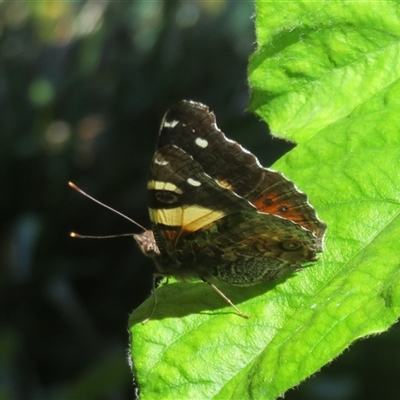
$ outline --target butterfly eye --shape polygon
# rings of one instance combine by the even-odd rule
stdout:
[[[301,244],[299,242],[293,241],[285,241],[287,242],[282,242],[280,245],[281,249],[287,251],[296,251],[301,248]]]
[[[157,245],[154,243],[147,243],[147,244],[143,246],[143,253],[148,256],[151,257],[155,256],[160,254],[160,252]]]

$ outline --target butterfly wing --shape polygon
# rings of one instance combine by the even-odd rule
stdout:
[[[258,212],[256,207],[230,190],[223,187],[205,173],[202,167],[188,154],[174,145],[160,148],[154,156],[148,186],[150,197],[149,210],[157,243],[161,253],[161,259],[156,262],[160,272],[180,277],[198,276],[207,279],[210,274],[231,283],[246,284],[272,279],[285,269],[298,267],[302,261],[315,261],[315,238],[312,233],[291,221],[277,216]]]
[[[176,145],[194,158],[203,168],[204,172],[222,186],[230,190],[251,203],[261,212],[279,216],[292,221],[313,232],[316,238],[316,251],[320,252],[323,248],[323,240],[326,229],[326,225],[319,219],[314,209],[309,203],[306,195],[298,190],[294,184],[279,173],[263,167],[255,156],[243,148],[234,141],[227,139],[217,126],[214,114],[204,105],[190,101],[182,101],[174,106],[166,113],[162,122],[157,145],[157,149],[169,145]]]
[[[256,212],[256,208],[247,201],[228,190],[220,187],[215,181],[205,174],[202,168],[192,157],[176,146],[166,146],[156,152],[152,162],[150,179],[148,183],[149,197],[149,210],[150,218],[153,224],[156,240],[161,252],[179,263],[176,251],[180,246],[180,242],[185,235],[196,232],[207,227],[227,215],[242,211],[251,211]]]
[[[210,274],[225,282],[238,285],[249,285],[274,279],[288,270],[294,271],[300,268],[303,262],[317,261],[315,246],[315,237],[312,233],[293,222],[280,217],[264,213],[243,211],[235,214],[228,215],[217,221],[214,225],[183,238],[182,249],[192,249],[192,256],[197,258],[191,263],[208,266]],[[181,253],[188,255],[188,251]]]

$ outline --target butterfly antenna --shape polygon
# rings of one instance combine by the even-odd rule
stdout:
[[[130,233],[113,235],[100,236],[84,235],[79,234],[75,232],[70,232],[70,237],[82,239],[106,239],[110,238],[127,237],[127,236],[131,237],[134,235]]]
[[[68,181],[68,185],[75,190],[86,197],[104,207],[117,214],[126,219],[137,226],[146,231],[146,228],[145,228],[141,225],[135,221],[118,211],[107,205],[94,198],[86,193],[78,187],[73,183]],[[108,238],[113,237],[128,236],[132,236],[132,234],[125,234],[109,236],[95,237],[85,236],[77,234],[73,232],[71,234],[72,237],[83,238]]]

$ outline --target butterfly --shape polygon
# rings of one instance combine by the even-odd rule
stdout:
[[[287,272],[299,270],[303,263],[317,261],[317,253],[323,252],[326,224],[320,220],[305,194],[299,191],[295,185],[280,173],[263,167],[256,157],[236,142],[229,139],[218,129],[214,115],[204,104],[184,100],[173,106],[163,118],[150,170],[150,175],[147,185],[149,200],[149,212],[152,229],[133,235],[143,253],[154,261],[157,271],[157,276],[172,277],[185,280],[200,279],[207,283],[215,290],[243,317],[247,317],[217,287],[214,282],[219,281],[238,286],[248,286],[275,279]]]

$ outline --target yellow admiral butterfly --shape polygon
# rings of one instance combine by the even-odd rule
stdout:
[[[181,279],[197,278],[206,282],[224,298],[241,316],[246,317],[211,281],[215,279],[234,285],[248,286],[275,279],[287,271],[297,271],[303,263],[317,260],[316,254],[323,251],[323,242],[326,226],[318,217],[314,209],[309,203],[306,195],[298,190],[295,185],[281,174],[261,166],[256,157],[235,142],[228,139],[217,127],[215,116],[205,105],[191,101],[182,101],[170,109],[164,116],[151,166],[148,184],[150,217],[153,229],[133,236],[144,254],[154,260],[159,275]]]
[[[241,317],[248,318],[211,282],[215,279],[237,286],[247,286],[275,279],[286,272],[300,269],[302,263],[318,260],[316,254],[323,251],[323,243],[326,226],[318,217],[315,210],[309,203],[306,195],[298,190],[294,184],[279,173],[263,167],[255,156],[227,137],[218,129],[214,114],[203,104],[191,101],[182,101],[170,109],[164,116],[151,166],[148,184],[150,217],[153,227],[133,236],[144,254],[154,260],[158,272],[154,276],[174,277],[178,279],[200,279],[207,283],[233,307]],[[89,196],[73,184],[68,183],[77,191],[135,223],[127,217]],[[156,306],[155,289],[153,280],[154,303],[150,318]],[[92,237],[72,233],[72,237]]]

